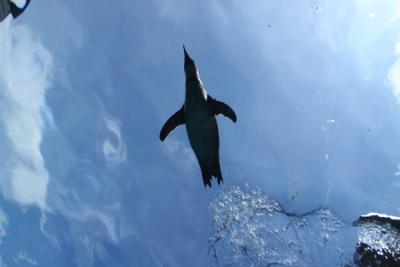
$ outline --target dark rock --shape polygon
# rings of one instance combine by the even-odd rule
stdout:
[[[374,213],[368,213],[370,214],[360,216],[358,220],[353,223],[353,225],[357,226],[367,222],[371,222],[379,225],[383,225],[388,224],[400,231],[400,218],[398,217],[388,215],[384,214]]]
[[[372,213],[362,216],[352,224],[360,229],[359,234],[359,238],[354,258],[357,265],[362,267],[367,266],[394,267],[400,266],[400,218],[376,213]]]

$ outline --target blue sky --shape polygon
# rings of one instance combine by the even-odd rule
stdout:
[[[40,0],[32,2],[27,11],[16,21],[7,20],[0,25],[0,55],[2,59],[0,85],[0,161],[2,165],[0,176],[2,219],[2,259],[6,266],[19,266],[18,260],[46,266],[112,266],[128,264],[139,266],[206,266],[209,261],[207,253],[208,239],[213,229],[209,208],[210,201],[233,185],[258,186],[293,212],[302,212],[327,204],[350,222],[363,213],[374,211],[400,215],[400,202],[397,196],[400,185],[399,169],[400,159],[400,36],[398,30],[400,22],[400,4],[395,1],[300,1],[165,1],[81,1]],[[231,105],[238,116],[237,125],[222,117],[218,118],[221,141],[221,166],[225,181],[223,187],[203,188],[200,170],[191,150],[183,127],[178,128],[162,144],[158,138],[159,130],[167,118],[180,108],[184,100],[183,43],[196,61],[204,84],[210,95]],[[36,242],[43,244],[44,250],[31,246]]]

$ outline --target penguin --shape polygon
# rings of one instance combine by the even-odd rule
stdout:
[[[189,55],[184,45],[183,47],[184,53],[184,68],[186,80],[185,97],[185,101],[182,107],[166,121],[161,130],[159,137],[163,142],[170,132],[180,125],[185,125],[190,144],[199,163],[203,179],[204,187],[209,186],[211,189],[211,183],[212,177],[216,177],[219,186],[223,180],[220,167],[219,152],[219,136],[218,125],[215,116],[221,114],[227,117],[236,123],[237,117],[234,111],[231,107],[224,103],[215,99],[208,94],[201,81],[196,63]]]

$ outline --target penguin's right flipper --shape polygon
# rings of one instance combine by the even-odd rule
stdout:
[[[211,188],[211,183],[212,175],[204,164],[200,161],[199,160],[199,164],[201,169],[203,179],[204,187],[208,186],[207,185]]]
[[[168,119],[162,128],[160,132],[160,133],[159,137],[161,141],[165,141],[164,140],[168,135],[171,131],[173,131],[176,127],[185,123],[184,114],[184,107],[183,105],[181,109],[180,109]]]
[[[229,118],[234,122],[236,123],[237,119],[237,117],[234,111],[230,106],[223,102],[217,100],[208,95],[207,99],[207,103],[215,115],[217,115],[221,114]]]

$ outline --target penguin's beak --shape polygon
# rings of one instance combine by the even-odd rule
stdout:
[[[187,51],[184,45],[183,44],[183,48],[185,57],[185,62],[187,62],[192,61],[192,60],[187,52]]]

